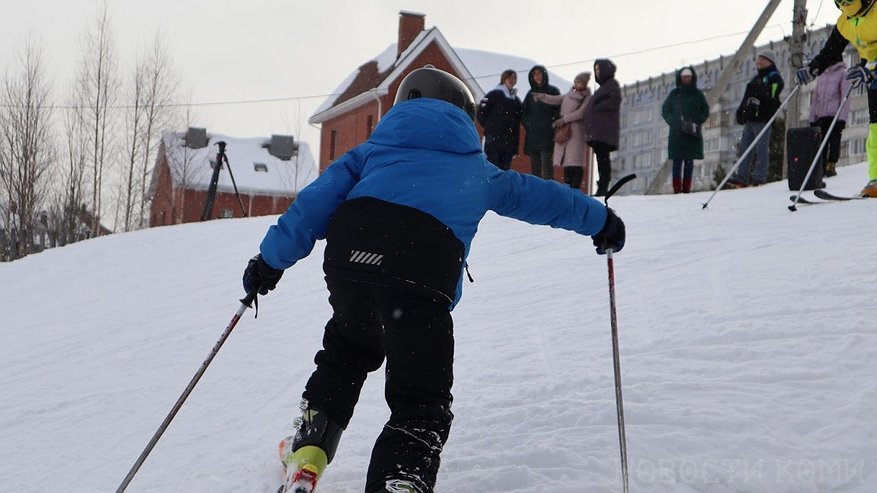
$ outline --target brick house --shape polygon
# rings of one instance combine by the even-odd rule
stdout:
[[[204,210],[210,183],[217,158],[218,142],[226,142],[226,157],[230,170],[225,166],[220,170],[213,210],[209,219],[279,214],[285,211],[301,189],[315,179],[318,173],[316,164],[307,144],[290,136],[275,135],[269,138],[238,138],[208,133],[202,128],[191,128],[186,132],[163,132],[151,182],[151,196],[150,227],[200,221]]]
[[[499,83],[499,74],[510,68],[518,72],[518,96],[522,101],[529,90],[528,71],[538,62],[525,58],[476,50],[455,48],[450,45],[437,27],[425,28],[425,14],[400,11],[397,43],[392,44],[375,58],[364,63],[345,79],[317,109],[309,119],[309,123],[322,125],[319,155],[320,172],[336,159],[355,146],[365,141],[379,120],[392,106],[399,85],[404,77],[413,70],[428,65],[450,72],[460,78],[469,88],[477,102]],[[514,170],[530,173],[529,157],[523,153],[524,131],[521,127],[521,142],[518,157],[511,163]],[[549,69],[549,81],[564,94],[573,84]],[[477,125],[480,135],[484,131]]]

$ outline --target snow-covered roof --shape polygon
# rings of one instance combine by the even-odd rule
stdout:
[[[500,76],[503,71],[509,69],[515,70],[518,74],[518,94],[521,99],[530,89],[527,77],[531,68],[540,63],[528,58],[485,51],[473,49],[455,48],[457,53],[471,73],[484,93],[488,92],[496,87],[500,82]],[[565,93],[572,87],[572,83],[553,71],[548,70],[549,83],[559,89],[561,93]]]
[[[434,27],[420,33],[403,52],[396,58],[397,44],[393,43],[375,57],[361,65],[348,76],[315,111],[308,123],[317,124],[364,104],[373,101],[376,96],[383,96],[387,94],[390,86],[431,43],[435,43],[445,55],[478,100],[498,84],[500,75],[504,70],[513,69],[519,73],[519,91],[522,96],[529,90],[526,75],[537,62],[528,58],[478,50],[451,47],[438,28]],[[549,69],[549,81],[564,93],[573,84]]]
[[[307,142],[295,140],[299,152],[290,159],[284,160],[270,154],[267,147],[272,139],[262,137],[240,138],[217,134],[208,134],[208,146],[195,149],[185,146],[185,132],[165,132],[162,136],[165,151],[175,187],[203,190],[208,189],[218,151],[217,142],[226,141],[226,157],[236,185],[239,192],[254,195],[276,195],[286,196],[295,195],[318,176],[318,168]],[[233,193],[234,189],[231,176],[224,167],[219,176],[217,191]]]

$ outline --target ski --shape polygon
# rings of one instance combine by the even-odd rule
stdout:
[[[822,203],[827,203],[825,202],[819,201],[815,201],[807,199],[802,196],[798,197],[797,195],[792,195],[788,198],[794,203],[796,202],[796,196],[797,198],[797,203],[799,204],[810,205],[814,205]]]
[[[821,189],[818,189],[813,192],[817,197],[824,200],[839,201],[847,201],[852,200],[865,199],[869,197],[857,196],[840,196],[834,195]]]

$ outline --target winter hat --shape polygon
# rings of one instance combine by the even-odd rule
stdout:
[[[590,81],[591,76],[590,72],[585,71],[580,73],[575,76],[574,81],[582,81],[585,86],[587,86]]]
[[[688,66],[680,71],[680,77],[687,76],[692,76],[693,78],[693,73],[691,69]]]
[[[776,64],[777,57],[774,51],[769,49],[765,49],[760,51],[759,51],[757,55],[758,57],[762,57],[769,60],[771,63]]]

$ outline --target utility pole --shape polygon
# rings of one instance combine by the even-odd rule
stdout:
[[[796,82],[795,72],[804,66],[804,44],[806,37],[806,21],[807,15],[806,0],[794,0],[792,34],[790,42],[790,72],[787,79],[787,87]],[[801,126],[800,109],[800,91],[792,99],[789,103],[786,121],[786,128],[793,128]]]

